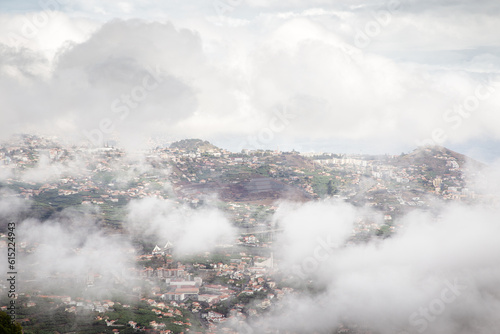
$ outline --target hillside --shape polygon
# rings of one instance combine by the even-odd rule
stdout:
[[[477,169],[484,168],[484,164],[464,155],[441,146],[433,146],[431,147],[420,147],[416,149],[411,153],[402,155],[395,160],[395,165],[402,167],[412,166],[427,166],[429,170],[432,170],[438,174],[442,174],[447,172],[449,168],[455,166],[455,169],[467,169],[465,168]]]
[[[175,142],[170,145],[170,149],[176,149],[183,150],[187,152],[200,152],[202,153],[208,151],[219,151],[220,149],[216,146],[207,141],[204,141],[200,139],[185,139]]]

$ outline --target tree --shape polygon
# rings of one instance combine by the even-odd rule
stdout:
[[[330,196],[334,195],[338,192],[333,182],[334,181],[330,179],[327,185],[327,194]]]
[[[10,316],[6,313],[2,311],[0,311],[0,333],[9,334],[22,334],[22,327],[17,323],[13,323],[11,320]]]
[[[387,238],[391,236],[391,225],[390,225],[386,223],[376,231],[376,234],[378,237]]]

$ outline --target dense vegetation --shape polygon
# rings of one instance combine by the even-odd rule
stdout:
[[[5,334],[22,334],[22,327],[17,323],[12,323],[10,316],[6,313],[2,311],[0,311],[0,333]]]

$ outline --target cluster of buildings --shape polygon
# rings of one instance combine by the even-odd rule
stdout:
[[[346,187],[339,195],[347,200],[363,201],[370,206],[378,206],[389,214],[395,207],[410,206],[427,206],[433,198],[440,198],[444,200],[451,200],[470,201],[476,199],[477,194],[467,187],[468,176],[474,176],[477,171],[467,166],[465,158],[455,153],[442,148],[432,148],[428,147],[418,149],[408,155],[392,156],[357,156],[317,155],[313,157],[315,163],[320,165],[330,172],[339,172],[345,174],[341,177],[335,176],[344,180],[349,179],[350,186]]]
[[[58,196],[72,204],[111,206],[117,205],[122,206],[132,199],[149,197],[170,198],[196,206],[202,203],[206,196],[215,193],[227,204],[228,213],[238,212],[234,221],[239,224],[257,224],[263,221],[250,216],[254,207],[243,207],[236,210],[232,204],[246,205],[245,201],[263,205],[272,212],[273,201],[289,194],[293,190],[300,194],[302,201],[329,195],[371,206],[390,214],[390,206],[422,206],[428,204],[428,198],[439,197],[445,200],[474,200],[478,195],[467,186],[464,163],[456,155],[444,150],[425,148],[415,151],[424,153],[426,158],[421,160],[415,152],[406,156],[375,156],[320,154],[300,154],[296,152],[262,151],[245,150],[240,153],[233,153],[211,145],[167,148],[160,148],[138,153],[141,157],[133,158],[120,149],[110,147],[92,148],[74,146],[64,147],[51,140],[33,136],[25,136],[3,144],[0,148],[0,182],[13,189],[17,187],[19,197],[40,201],[49,201],[50,196]]]
[[[235,326],[272,308],[275,302],[294,290],[276,282],[274,258],[265,247],[273,240],[253,232],[270,228],[269,219],[276,209],[273,202],[259,200],[259,194],[267,195],[291,188],[298,189],[308,199],[330,196],[378,209],[391,229],[399,210],[426,205],[436,197],[448,200],[472,201],[479,196],[467,186],[463,161],[446,151],[425,148],[418,154],[405,156],[313,155],[274,151],[243,151],[237,154],[211,146],[160,148],[141,153],[141,159],[132,159],[121,150],[114,148],[63,147],[49,140],[33,136],[26,136],[0,147],[0,184],[19,191],[17,196],[42,202],[47,194],[68,200],[69,205],[123,206],[132,199],[149,197],[174,198],[180,203],[188,203],[195,206],[202,203],[207,193],[219,189],[227,189],[222,207],[242,230],[240,242],[233,247],[246,248],[248,252],[226,250],[223,261],[206,254],[203,261],[185,260],[173,260],[173,243],[169,241],[152,249],[150,253],[137,257],[137,263],[146,265],[133,269],[138,283],[130,292],[142,298],[156,318],[141,328],[132,318],[127,326],[140,330],[154,330],[158,333],[171,333],[163,319],[173,319],[173,323],[183,328],[190,328],[197,321],[207,333],[237,333]],[[68,296],[48,296],[40,295],[36,297],[57,300],[67,313],[95,312],[97,320],[120,331],[115,320],[106,315],[112,314],[116,301],[102,300],[74,299]],[[380,223],[367,216],[355,223],[353,235],[368,234],[380,228]],[[250,193],[255,200],[244,202],[239,192]],[[185,319],[181,311],[191,312],[193,319]],[[25,307],[36,307],[37,303],[33,298]],[[87,284],[89,288],[99,283],[93,279]],[[350,333],[349,329],[343,328],[339,332]]]
[[[156,245],[151,254],[141,256],[139,261],[155,261],[161,265],[154,268],[150,267],[142,269],[143,278],[152,284],[154,293],[151,299],[156,303],[170,303],[175,302],[187,306],[189,311],[198,315],[201,322],[206,328],[208,333],[216,333],[223,329],[229,333],[236,333],[232,328],[235,319],[245,319],[250,315],[257,316],[263,311],[271,307],[274,302],[283,298],[285,294],[293,292],[293,289],[287,288],[280,289],[272,277],[275,272],[274,261],[272,253],[269,257],[239,253],[232,259],[228,253],[227,259],[221,262],[213,262],[209,260],[211,255],[207,254],[207,261],[197,262],[174,262],[171,255],[173,245],[168,241],[163,248]],[[222,312],[221,307],[226,309]]]

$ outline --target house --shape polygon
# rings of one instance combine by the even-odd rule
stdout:
[[[161,248],[157,245],[156,244],[152,252],[152,255],[164,255],[171,254],[173,250],[174,245],[169,241],[167,241],[167,242],[163,248]]]
[[[182,287],[180,288],[176,288],[175,290],[167,292],[166,293],[162,295],[162,299],[166,300],[177,301],[182,301],[186,299],[197,300],[198,300],[199,288],[193,287]]]

